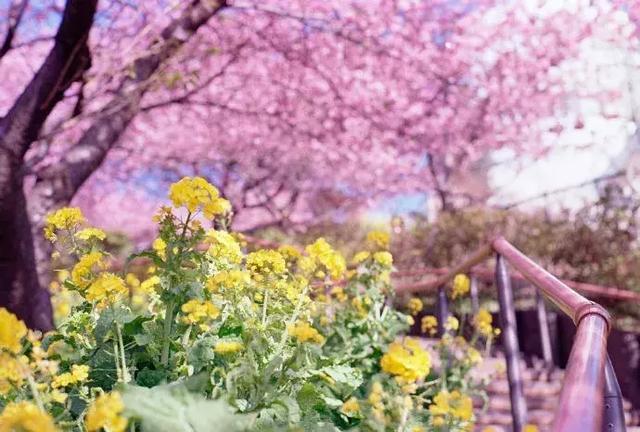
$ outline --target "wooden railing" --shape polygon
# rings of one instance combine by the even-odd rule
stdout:
[[[427,291],[434,287],[438,289],[438,306],[439,322],[444,322],[448,313],[445,285],[459,273],[471,273],[472,268],[495,254],[495,279],[498,295],[503,343],[506,357],[514,432],[521,432],[527,423],[527,410],[522,385],[513,293],[507,263],[516,270],[545,297],[573,320],[577,328],[575,337],[567,365],[559,403],[556,411],[552,428],[554,432],[581,432],[626,431],[620,389],[607,353],[607,338],[611,325],[610,316],[604,308],[579,294],[526,256],[503,238],[499,237],[478,250],[462,263],[453,267],[427,284],[410,286],[404,290],[414,292]],[[546,325],[546,312],[540,295],[538,311],[540,322]],[[543,337],[543,353],[550,358],[550,345],[547,338]]]

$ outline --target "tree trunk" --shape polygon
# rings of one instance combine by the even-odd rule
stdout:
[[[38,136],[46,119],[72,83],[88,68],[90,61],[87,40],[97,5],[97,0],[67,0],[61,23],[55,38],[55,43],[41,67],[5,116],[0,121],[0,306],[5,306],[18,315],[31,328],[45,330],[52,328],[52,314],[48,291],[39,286],[36,270],[30,221],[26,205],[23,187],[23,168],[24,156],[33,142]]]

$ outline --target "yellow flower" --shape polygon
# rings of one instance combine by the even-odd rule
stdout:
[[[360,251],[354,255],[353,260],[352,258],[352,263],[356,265],[360,264],[365,261],[371,256],[370,252],[366,251]]]
[[[208,254],[213,257],[220,260],[225,260],[230,263],[238,264],[242,261],[243,255],[240,244],[237,241],[231,234],[223,231],[210,230],[207,231],[205,240],[209,245]]]
[[[472,365],[476,365],[481,363],[482,361],[482,357],[479,351],[472,347],[468,347],[466,358],[467,362]]]
[[[140,283],[139,290],[144,293],[149,294],[153,293],[155,291],[155,287],[160,285],[161,281],[159,277],[155,275],[148,278]]]
[[[183,321],[188,324],[199,324],[200,328],[205,331],[209,329],[209,327],[206,323],[217,318],[221,311],[212,303],[208,301],[204,301],[193,299],[182,305],[181,309],[184,314]]]
[[[474,323],[477,330],[481,335],[488,338],[493,335],[492,320],[492,316],[487,310],[483,308],[479,310],[474,319]]]
[[[448,331],[457,331],[459,328],[459,323],[458,319],[452,316],[448,316],[445,322],[444,328]]]
[[[98,228],[91,227],[80,230],[76,233],[75,237],[81,240],[88,241],[94,238],[100,240],[104,240],[106,237],[106,233],[102,230]]]
[[[73,283],[81,289],[86,288],[91,283],[92,277],[95,267],[101,268],[105,267],[102,261],[103,255],[100,251],[94,251],[82,256],[73,268],[71,274],[71,279]]]
[[[229,271],[222,271],[217,273],[208,279],[206,285],[208,290],[212,293],[217,293],[223,290],[241,291],[243,289],[251,282],[249,274],[247,272],[239,270],[231,270]]]
[[[59,390],[56,389],[51,391],[49,395],[51,400],[52,401],[57,403],[64,404],[68,398],[68,394],[65,393]]]
[[[538,432],[538,430],[539,430],[537,426],[532,424],[528,424],[524,426],[523,431],[524,432]]]
[[[427,315],[421,318],[421,331],[428,334],[432,336],[436,334],[438,322],[436,317],[432,315]]]
[[[347,294],[344,292],[344,288],[341,286],[335,286],[331,289],[330,294],[334,297],[335,297],[337,301],[341,303],[346,301],[348,298]]]
[[[439,416],[444,417],[449,416],[457,420],[464,421],[470,421],[473,416],[473,406],[471,398],[457,390],[450,392],[446,390],[442,390],[434,397],[433,404],[429,406],[429,412],[434,416]]]
[[[124,405],[118,392],[113,392],[100,395],[92,404],[88,409],[85,419],[85,424],[88,432],[96,432],[103,428],[111,432],[124,432],[127,425],[127,419],[122,417],[121,414],[124,408]]]
[[[407,383],[416,381],[425,377],[429,373],[431,365],[430,356],[420,345],[415,339],[405,338],[403,343],[398,342],[394,342],[389,345],[389,348],[382,358],[380,362],[383,371],[402,379]]]
[[[186,207],[192,214],[201,208],[206,218],[211,219],[218,215],[228,212],[231,208],[230,203],[226,200],[220,197],[218,189],[201,177],[185,177],[170,186],[169,197],[175,207]]]
[[[272,275],[276,276],[286,273],[286,263],[282,255],[278,251],[265,249],[254,252],[247,255],[246,266],[256,280],[261,280],[265,277]]]
[[[386,251],[380,251],[382,252],[378,252],[374,253],[373,258],[376,263],[385,268],[391,268],[393,264],[393,259],[392,254]]]
[[[96,279],[87,290],[85,296],[88,301],[97,303],[98,307],[101,308],[105,307],[118,301],[124,295],[128,294],[128,290],[123,280],[114,274],[110,273],[104,273],[99,276]]]
[[[46,413],[40,410],[37,406],[30,402],[26,401],[8,403],[0,415],[0,431],[5,432],[55,432],[59,430],[55,425],[53,419]]]
[[[293,246],[287,244],[279,246],[277,250],[283,257],[288,263],[294,263],[301,257],[301,253],[298,249]]]
[[[390,241],[390,237],[389,233],[379,230],[375,230],[368,233],[366,239],[367,243],[375,250],[380,249],[384,250],[388,249]]]
[[[13,314],[3,307],[0,307],[0,349],[3,348],[14,353],[18,353],[22,348],[21,339],[27,335],[27,328],[23,321],[19,320],[16,315]]]
[[[166,259],[166,251],[167,245],[165,241],[161,238],[159,237],[152,242],[152,248],[162,260]]]
[[[324,337],[314,328],[307,323],[308,322],[300,321],[294,325],[288,326],[288,331],[291,336],[297,339],[298,342],[303,343],[310,342],[318,344],[324,343]]]
[[[342,413],[346,414],[347,415],[353,415],[359,413],[360,409],[360,407],[357,399],[353,397],[351,397],[351,398],[344,402],[340,409]]]
[[[454,278],[453,283],[452,294],[452,298],[454,299],[465,296],[469,292],[470,288],[470,279],[466,275],[462,274],[457,274]]]
[[[333,279],[340,279],[346,270],[346,262],[344,258],[330,246],[324,238],[318,238],[313,244],[306,246],[305,250],[311,259],[313,259],[315,263],[322,265]]]
[[[23,383],[27,366],[27,360],[23,358],[18,359],[6,352],[0,352],[0,395],[6,395],[12,387],[20,387]]]
[[[53,242],[56,240],[55,230],[71,230],[77,228],[84,220],[84,216],[79,208],[71,207],[65,207],[48,214],[45,219],[46,225],[44,229],[44,234],[47,239]]]
[[[138,288],[140,285],[140,281],[136,275],[132,273],[128,273],[125,277],[125,281],[127,285],[133,288]]]
[[[421,300],[417,297],[413,297],[408,301],[407,306],[408,309],[411,315],[416,315],[420,312],[421,312],[423,308],[423,304]]]
[[[220,354],[226,354],[233,353],[243,350],[244,346],[241,342],[237,341],[226,341],[222,340],[217,342],[214,348],[214,352]]]
[[[84,381],[88,378],[89,366],[85,365],[73,365],[71,372],[67,372],[59,375],[54,378],[51,385],[55,389],[72,385]]]

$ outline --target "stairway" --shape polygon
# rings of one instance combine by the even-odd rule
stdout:
[[[511,432],[511,418],[509,388],[504,357],[486,358],[481,366],[474,371],[476,379],[483,379],[487,383],[488,403],[483,407],[483,400],[474,400],[477,415],[476,432]],[[540,432],[548,431],[553,421],[555,409],[558,403],[564,372],[556,368],[549,370],[542,361],[534,361],[531,367],[522,360],[521,367],[523,386],[528,412],[528,424],[535,425]],[[637,413],[633,413],[630,402],[624,401],[625,414],[629,432],[640,431],[640,428],[632,427],[640,424]]]

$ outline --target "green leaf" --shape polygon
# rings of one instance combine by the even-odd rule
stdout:
[[[208,432],[214,430],[222,430],[226,432],[233,432],[245,430],[247,417],[233,413],[232,408],[222,400],[208,400],[203,397],[189,393],[183,386],[161,386],[150,389],[142,387],[129,385],[124,387],[122,394],[126,408],[125,415],[139,420],[142,432]]]
[[[166,371],[162,370],[151,370],[146,368],[136,373],[136,382],[141,386],[149,388],[156,386],[162,382],[166,379],[167,375]]]
[[[361,385],[363,381],[362,372],[359,370],[346,365],[335,365],[331,366],[325,367],[318,371],[319,373],[329,377],[335,382],[333,385],[338,391],[344,395],[347,395],[351,393]]]
[[[195,372],[198,372],[210,363],[215,357],[214,349],[215,343],[215,339],[212,337],[207,337],[197,341],[189,351],[187,359],[188,363],[193,367]]]

